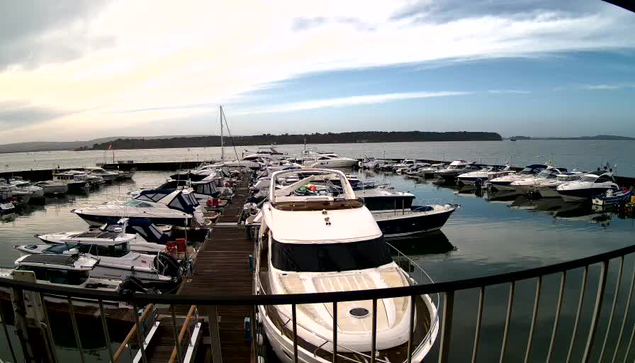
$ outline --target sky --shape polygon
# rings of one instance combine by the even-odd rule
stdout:
[[[201,1],[0,0],[0,143],[85,140],[113,136],[197,135],[219,133],[218,106],[223,105],[233,135],[361,131],[492,131],[502,135],[571,136],[606,134],[635,136],[635,14],[601,1],[579,0],[546,1],[454,0],[357,0]]]

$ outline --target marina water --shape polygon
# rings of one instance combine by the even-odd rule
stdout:
[[[616,249],[634,243],[635,221],[612,214],[594,212],[585,208],[564,208],[556,202],[534,201],[525,198],[497,201],[439,186],[429,182],[419,182],[396,175],[359,172],[361,177],[393,185],[397,190],[413,192],[416,196],[415,204],[438,203],[457,203],[461,206],[439,233],[399,242],[395,245],[422,266],[436,282],[490,275],[552,264]],[[629,164],[629,155],[635,155],[635,141],[520,141],[518,142],[350,144],[323,145],[318,147],[354,157],[372,156],[401,158],[408,157],[451,160],[460,158],[493,163],[503,163],[510,159],[515,166],[552,159],[558,165],[570,168],[594,169],[601,163],[618,164],[617,174],[635,177],[635,165]],[[32,235],[40,233],[86,229],[87,225],[69,210],[81,206],[129,198],[128,193],[136,189],[154,187],[166,179],[169,172],[138,172],[132,182],[110,185],[89,194],[47,199],[44,206],[31,206],[29,210],[0,222],[0,265],[11,266],[18,254],[12,245],[38,242]],[[72,166],[88,166],[104,160],[104,151],[3,154],[2,168],[17,170]],[[493,322],[504,318],[509,289],[507,285],[487,289],[479,361],[488,362],[497,360],[503,333]],[[456,293],[451,361],[469,361],[472,349],[473,327],[478,301],[478,290]],[[534,300],[535,280],[517,283],[510,335],[506,357],[508,361],[523,359]],[[559,283],[558,275],[545,279],[531,361],[542,362],[549,343]],[[582,271],[567,275],[567,284],[554,361],[564,361],[577,305]],[[217,158],[220,154],[217,148],[186,149],[116,151],[116,159],[141,161],[200,160]],[[100,337],[86,336],[85,346],[94,346],[90,359],[94,361],[107,361],[105,347],[99,347]],[[597,271],[591,271],[584,310],[592,310],[597,283]],[[617,265],[612,265],[609,272],[605,304],[609,305],[614,296]],[[626,289],[635,261],[627,257],[625,262],[622,289]],[[578,349],[582,349],[589,321],[581,321]],[[621,291],[615,321],[621,321],[626,293]],[[286,145],[278,148],[290,154],[299,153],[302,145]],[[78,357],[67,347],[60,347],[60,357]],[[10,357],[2,341],[0,359]],[[606,326],[599,326],[599,342],[603,340]],[[436,349],[427,359],[436,360]],[[635,318],[631,317],[626,327],[631,327]],[[582,353],[576,350],[573,361]]]

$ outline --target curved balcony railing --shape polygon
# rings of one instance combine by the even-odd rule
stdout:
[[[555,347],[562,342],[555,338],[559,328],[568,273],[573,270],[582,269],[582,283],[575,289],[577,305],[572,331],[566,348],[568,361],[585,362],[593,361],[616,362],[629,357],[635,332],[635,324],[630,313],[635,277],[635,266],[629,282],[627,295],[623,310],[618,309],[618,300],[624,278],[625,258],[635,252],[635,245],[612,251],[570,261],[529,269],[483,277],[394,288],[313,294],[229,296],[196,296],[139,294],[127,295],[105,292],[74,291],[67,288],[0,278],[0,287],[8,288],[21,292],[37,292],[44,296],[54,295],[68,299],[72,325],[76,337],[81,336],[74,315],[73,305],[82,300],[91,299],[99,303],[106,345],[111,347],[103,306],[104,302],[123,302],[129,304],[137,311],[148,304],[173,306],[178,305],[195,305],[199,308],[232,305],[291,305],[293,310],[300,304],[332,303],[362,300],[372,300],[375,305],[379,299],[441,294],[440,336],[435,344],[439,362],[448,362],[451,349],[460,345],[463,351],[466,345],[471,346],[471,357],[469,361],[475,362],[481,348],[481,333],[484,311],[486,291],[493,286],[505,284],[509,287],[506,312],[497,323],[496,327],[503,331],[503,341],[495,347],[487,346],[488,350],[495,348],[502,362],[508,347],[509,334],[519,281],[535,280],[533,307],[527,342],[522,349],[525,363],[530,360],[537,324],[538,309],[545,309],[546,299],[541,300],[544,279],[549,276],[560,279],[557,300],[554,306],[549,307],[553,312],[549,342],[544,361],[552,361]],[[478,305],[475,318],[473,341],[451,342],[456,292],[473,289],[479,290]],[[11,345],[4,312],[2,318],[4,335],[10,349],[0,359],[7,359],[11,354],[14,362],[18,350]],[[610,265],[616,270],[615,290],[607,294],[607,281]],[[583,308],[587,291],[595,292],[592,311]],[[587,285],[596,278],[594,265],[600,265],[596,289],[587,289]],[[589,319],[588,330],[584,339],[580,339],[581,330],[583,319]],[[139,347],[141,361],[146,361],[143,345]],[[140,342],[143,335],[138,323],[137,334]],[[597,336],[600,324],[604,327],[603,336]],[[207,319],[211,323],[210,331],[214,328],[216,319]],[[181,328],[174,323],[175,338]],[[44,318],[46,326],[50,326],[46,312]],[[78,351],[83,355],[81,344],[77,344]],[[212,343],[212,351],[220,349]],[[292,316],[292,326],[298,324]],[[222,357],[219,351],[215,351],[216,357]],[[581,357],[576,356],[575,351],[582,352]],[[400,255],[396,257],[397,262],[404,257]],[[49,337],[53,343],[54,333]],[[492,345],[491,339],[486,344]]]

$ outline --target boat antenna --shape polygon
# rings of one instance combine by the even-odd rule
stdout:
[[[240,160],[237,151],[235,144],[233,142],[233,138],[230,131],[227,121],[227,120],[221,105],[220,113],[221,111],[221,128],[222,126],[222,122],[224,118],[225,124],[226,128],[227,126],[227,131],[230,138],[231,143],[235,153],[237,161],[238,160]]]
[[[225,160],[224,159],[224,148],[223,129],[223,107],[221,104],[220,107],[219,115],[220,121],[220,136],[221,156],[221,161]]]

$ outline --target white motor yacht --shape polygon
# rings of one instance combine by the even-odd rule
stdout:
[[[169,235],[161,230],[147,219],[139,218],[123,218],[115,223],[108,223],[96,228],[91,228],[87,231],[77,231],[61,232],[35,235],[35,237],[48,244],[68,244],[93,243],[104,242],[127,243],[131,251],[147,254],[157,254],[165,251],[165,245],[170,239]]]
[[[486,167],[479,170],[460,174],[457,178],[459,183],[466,185],[473,185],[479,182],[483,185],[486,181],[508,175],[516,172],[512,170],[510,165],[491,165]]]
[[[19,190],[30,194],[30,200],[40,199],[44,198],[44,189],[34,184],[27,180],[24,180],[20,178],[16,178],[14,179],[9,179],[8,183],[12,186]]]
[[[307,156],[304,161],[302,165],[313,168],[348,168],[353,167],[358,165],[358,160],[346,157],[340,156],[334,153],[324,153],[321,152],[317,153],[312,153]]]
[[[560,195],[557,191],[557,187],[562,184],[578,180],[585,174],[575,170],[572,172],[564,172],[557,175],[555,180],[553,179],[549,179],[540,181],[536,186],[536,191],[544,198],[560,198]]]
[[[69,191],[77,191],[84,192],[90,189],[91,184],[87,173],[78,171],[68,170],[70,171],[54,171],[52,180],[55,182],[61,182],[66,184]]]
[[[489,183],[490,188],[500,191],[516,191],[510,184],[514,182],[529,177],[534,176],[543,170],[547,168],[547,165],[537,164],[532,164],[527,166],[519,172],[506,175],[489,180],[488,185]]]
[[[100,167],[87,167],[82,170],[86,172],[92,176],[101,177],[104,181],[108,182],[112,182],[118,179],[120,179],[120,173],[116,171],[112,171],[106,170]]]
[[[547,183],[553,182],[557,180],[557,176],[567,172],[567,168],[556,168],[550,166],[539,173],[535,175],[531,176],[515,181],[510,184],[510,187],[514,189],[517,193],[522,194],[527,194],[537,192],[539,185],[547,185]]]
[[[322,293],[408,286],[415,282],[392,259],[382,233],[369,210],[358,199],[343,173],[334,170],[314,169],[311,174],[293,184],[278,189],[276,180],[285,178],[288,172],[282,171],[274,173],[269,198],[257,218],[261,222],[257,255],[256,294],[287,294]],[[333,352],[333,329],[337,329],[337,361],[371,362],[372,327],[372,301],[337,302],[337,326],[333,326],[333,304],[301,304],[297,306],[298,362],[331,363]],[[409,320],[411,305],[410,296],[377,300],[376,362],[408,362]],[[294,362],[291,305],[258,306],[259,318],[275,353],[281,362]],[[438,332],[437,308],[428,295],[415,296],[415,326],[420,328],[412,344],[412,362],[421,362],[433,345]],[[296,190],[315,182],[326,182],[336,179],[342,184],[342,193],[337,195],[317,191],[313,194],[297,196]]]
[[[614,179],[612,172],[604,170],[605,171],[597,171],[585,174],[578,180],[561,184],[556,189],[558,194],[566,201],[580,201],[589,200],[594,197],[605,194],[609,190],[618,191],[619,188]]]
[[[99,260],[94,258],[77,254],[39,254],[23,256],[15,261],[15,269],[0,269],[0,278],[15,278],[15,274],[25,271],[32,272],[35,276],[36,282],[43,285],[60,286],[79,291],[97,291],[118,292],[123,282],[119,279],[104,279],[91,276],[93,269],[99,264]],[[52,303],[67,304],[68,300],[67,296],[59,296],[47,294],[43,298]],[[79,306],[95,306],[99,303],[95,300],[75,298],[73,304]],[[104,301],[104,306],[112,308],[120,308],[120,303]],[[0,288],[2,291],[11,292],[6,288]]]
[[[91,276],[101,278],[123,280],[129,276],[133,276],[145,282],[152,282],[156,284],[163,284],[165,288],[172,287],[180,281],[181,273],[181,268],[178,262],[172,257],[163,253],[152,255],[131,251],[129,241],[118,232],[103,231],[92,238],[75,238],[79,241],[57,245],[43,244],[36,244],[18,245],[14,247],[23,255],[46,254],[55,254],[59,255],[73,253],[80,253],[86,256],[98,259],[99,263],[92,271]]]
[[[170,225],[186,227],[205,227],[206,223],[200,205],[190,189],[166,190],[155,189],[141,191],[138,196],[126,202],[111,202],[84,208],[74,209],[70,212],[77,214],[90,225],[99,226],[110,222],[115,224],[119,219],[128,217],[137,218],[145,218],[157,225]]]
[[[427,167],[420,168],[418,174],[420,176],[426,178],[433,178],[437,172],[445,168],[445,165],[441,163],[437,163],[431,165]]]
[[[481,168],[472,163],[468,162],[464,160],[457,160],[453,161],[444,169],[438,170],[434,175],[449,182],[455,180],[458,176],[460,174],[481,169]]]
[[[67,183],[59,181],[47,180],[49,181],[40,181],[35,183],[35,185],[42,188],[45,195],[55,195],[66,194],[69,188]]]

